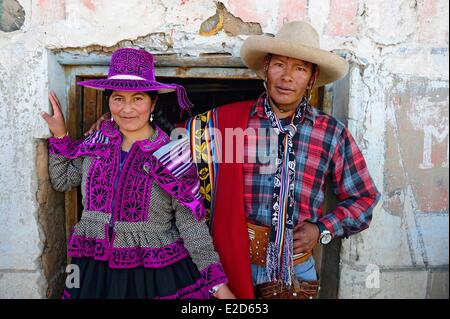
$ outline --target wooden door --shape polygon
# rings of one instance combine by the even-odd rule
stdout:
[[[76,93],[71,95],[69,102],[69,107],[67,123],[69,134],[72,139],[77,139],[82,137],[83,135],[104,112],[103,91],[77,86]],[[81,218],[82,209],[81,196],[81,187],[77,187],[66,193],[65,197],[66,227],[66,233],[68,237],[72,228]],[[88,78],[77,78],[77,81],[85,80]]]

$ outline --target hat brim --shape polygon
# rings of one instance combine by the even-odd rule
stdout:
[[[176,84],[167,84],[154,81],[138,80],[114,79],[95,79],[93,80],[89,80],[77,82],[79,85],[95,89],[101,90],[110,89],[108,90],[129,91],[134,92],[153,91],[157,91],[157,93],[162,94],[172,92],[176,90]]]
[[[240,52],[241,58],[246,65],[251,69],[255,71],[260,78],[264,79],[264,60],[267,54],[274,54],[298,59],[316,64],[320,69],[320,73],[315,85],[316,88],[343,78],[348,73],[349,66],[346,60],[334,53],[324,50],[302,45],[297,43],[263,35],[251,36],[247,38],[241,48]]]

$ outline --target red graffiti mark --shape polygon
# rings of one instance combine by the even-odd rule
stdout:
[[[278,30],[285,24],[292,21],[299,20],[305,20],[307,17],[307,0],[281,0],[279,3],[279,12],[277,24],[277,28]]]
[[[94,11],[96,10],[96,8],[95,4],[93,0],[83,0],[83,3],[89,10]]]
[[[345,1],[332,0],[331,4],[329,20],[328,27],[328,34],[335,36],[352,36],[356,35],[357,29],[357,21],[358,1],[355,0]]]
[[[228,4],[227,8],[230,13],[246,22],[251,22],[266,23],[273,18],[274,14],[273,6],[265,7],[261,5],[261,0],[227,0]]]
[[[425,1],[421,10],[419,19],[421,24],[429,23],[432,19],[437,13],[436,1],[432,0],[429,0]]]
[[[185,5],[189,0],[181,0],[180,3],[181,5]]]
[[[65,0],[49,0],[51,1],[43,0],[38,0],[37,5],[39,9],[41,18],[41,23],[45,24],[65,19]]]
[[[419,23],[419,27],[418,29],[420,41],[429,41],[429,38],[434,38],[436,29],[433,26],[433,20],[438,13],[437,8],[437,4],[435,0],[427,0],[422,3],[422,5],[419,10],[419,18],[418,16]]]

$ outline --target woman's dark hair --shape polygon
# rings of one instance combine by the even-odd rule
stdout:
[[[143,93],[147,94],[152,100],[153,101],[158,95],[157,91],[144,91]],[[109,101],[109,99],[113,92],[113,90],[106,89],[105,92],[105,98],[108,103]]]
[[[167,112],[165,112],[161,109],[158,107],[158,103],[157,103],[153,112],[153,123],[157,125],[164,131],[169,134],[174,127],[174,126],[168,119]],[[143,93],[147,94],[151,99],[152,101],[156,99],[162,97],[156,92],[158,91],[143,91]],[[109,99],[113,92],[113,90],[105,90],[105,101],[108,108],[109,110]]]

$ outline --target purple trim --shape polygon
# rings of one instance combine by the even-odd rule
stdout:
[[[169,137],[157,126],[157,136],[154,141],[146,140],[137,142],[139,147],[133,147],[129,154],[127,159],[123,165],[121,176],[117,185],[115,194],[116,202],[114,214],[115,220],[127,222],[144,222],[148,220],[148,209],[150,200],[153,181],[153,177],[148,175],[145,165],[150,158],[153,151],[168,143]]]
[[[68,251],[67,255],[71,257],[79,257],[77,258],[86,257],[92,257],[96,260],[100,260],[104,261],[108,260],[108,255],[110,245],[107,238],[105,239],[101,239],[90,237],[76,235],[72,235],[69,240],[68,245]],[[105,228],[109,227],[105,224]]]
[[[85,143],[82,139],[74,141],[67,136],[63,137],[65,138],[59,139],[52,137],[48,138],[49,144],[48,146],[50,155],[57,155],[66,157],[71,159],[83,156],[100,156],[105,148],[106,144],[95,144]]]
[[[225,285],[228,281],[224,271],[223,266],[219,263],[213,263],[208,266],[202,270],[200,272],[203,280],[208,288],[209,289],[219,284],[225,283]]]
[[[158,297],[158,299],[211,299],[210,289],[219,284],[226,284],[228,281],[223,271],[221,264],[214,263],[208,266],[208,267],[201,271],[202,278],[198,279],[195,283],[189,286],[185,287],[181,289],[175,294],[168,296]]]
[[[62,294],[61,299],[71,299],[71,295],[65,288]]]
[[[86,180],[86,200],[85,204],[86,210],[101,211],[111,214],[113,205],[114,195],[114,183],[120,167],[120,155],[122,138],[119,131],[114,127],[114,123],[110,121],[103,121],[100,132],[95,133],[86,139],[85,143],[94,145],[105,140],[100,136],[108,138],[107,142],[101,156],[97,156],[91,163]]]
[[[206,216],[206,211],[201,198],[197,198],[194,195],[192,190],[197,187],[198,181],[197,171],[192,163],[188,171],[186,172],[178,179],[173,175],[169,169],[165,166],[156,158],[153,156],[148,164],[152,168],[151,173],[157,184],[169,194],[174,197],[183,205],[191,210],[196,220],[198,221],[202,219]]]
[[[60,139],[53,137],[48,138],[50,155],[59,155],[68,158],[75,158],[85,156],[89,156],[99,158],[104,156],[108,157],[110,156],[108,152],[109,138],[116,139],[120,139],[121,144],[121,134],[114,122],[108,121],[102,121],[100,130],[93,133],[85,138],[83,138],[73,141],[70,137],[66,136]]]
[[[121,174],[122,178],[119,179],[115,192],[115,196],[116,203],[114,211],[114,220],[128,222],[142,222],[148,220],[148,210],[152,184],[152,178],[149,178],[143,168],[142,164],[148,156],[137,147],[133,147],[129,153],[128,157],[123,166]]]
[[[155,297],[155,299],[211,299],[211,295],[209,291],[210,290],[205,284],[204,279],[200,278],[193,284],[183,288],[177,291],[177,293],[172,295],[160,297]]]
[[[189,100],[187,96],[187,94],[183,86],[179,85],[174,85],[176,86],[176,90],[178,102],[180,106],[180,108],[184,111],[188,111],[190,114],[190,111],[193,107],[194,106]]]
[[[96,260],[109,261],[109,267],[122,269],[143,266],[147,268],[162,268],[179,261],[189,256],[188,250],[184,247],[182,239],[179,239],[173,243],[159,248],[131,247],[129,248],[118,248],[110,246],[108,239],[100,239],[84,236],[72,235],[68,244],[68,256],[80,258],[83,257],[90,257]],[[105,229],[109,226],[105,224]],[[114,243],[114,238],[110,241]]]
[[[101,211],[111,214],[114,195],[114,182],[118,172],[120,164],[120,139],[114,139],[108,144],[101,157],[94,158],[90,166],[86,181],[85,209],[92,211]]]
[[[109,263],[110,268],[133,268],[141,266],[148,268],[162,268],[179,261],[189,256],[187,249],[183,245],[183,241],[179,239],[173,243],[160,248],[145,248],[141,247],[125,248],[113,248],[113,250]]]
[[[140,147],[142,151],[147,152],[151,152],[156,151],[156,150],[170,142],[170,139],[168,135],[158,126],[156,126],[156,131],[157,136],[153,141],[149,140],[149,139],[136,142]]]
[[[107,137],[112,138],[121,138],[121,134],[118,125],[112,120],[104,120],[101,124],[100,129],[101,133]]]
[[[75,146],[72,144],[74,143],[67,135],[59,139],[54,137],[50,137],[48,140],[49,146],[48,144],[49,154],[52,155],[64,155],[70,152],[70,148]]]

